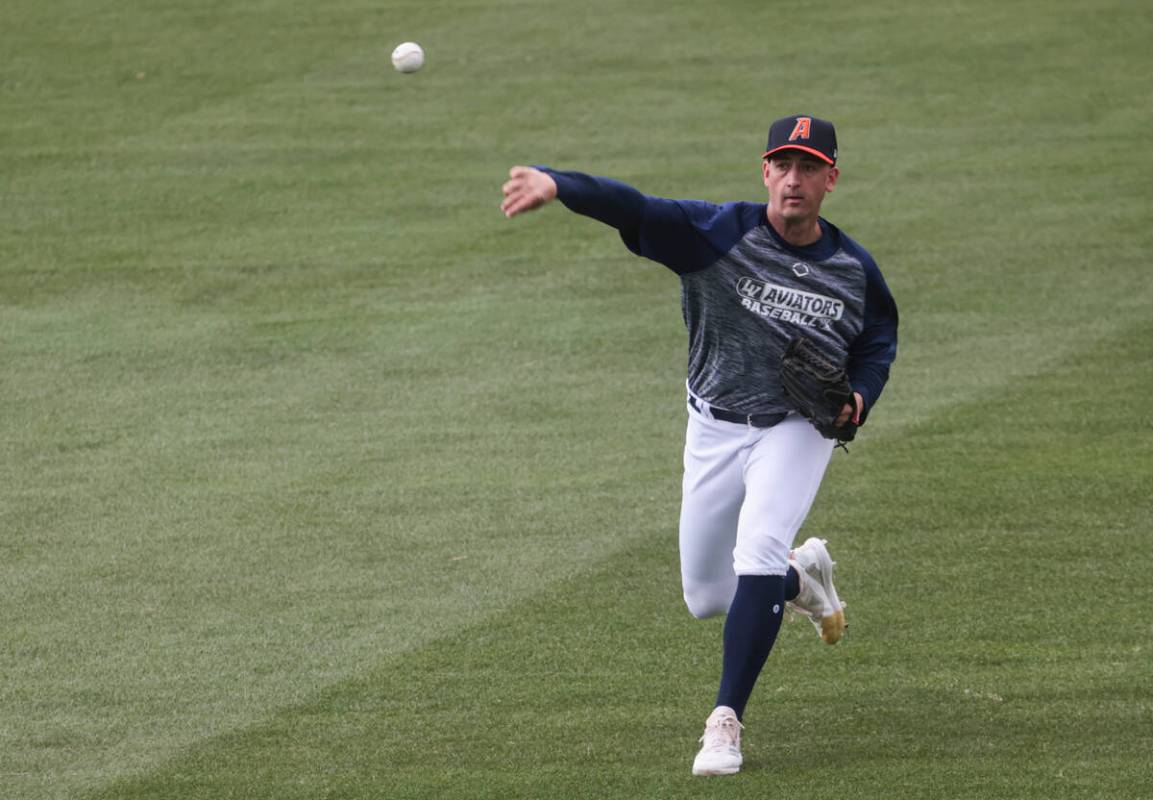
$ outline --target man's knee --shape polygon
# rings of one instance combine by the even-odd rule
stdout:
[[[690,613],[699,620],[727,613],[735,590],[736,582],[735,576],[732,581],[728,581],[721,583],[697,583],[685,581],[683,588],[684,599]]]

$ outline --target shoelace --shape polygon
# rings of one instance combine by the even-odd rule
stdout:
[[[704,733],[699,741],[709,750],[716,751],[727,750],[735,745],[739,736],[739,731],[745,727],[734,717],[724,717],[714,723],[707,725]]]
[[[788,621],[791,622],[795,620],[798,616],[807,619],[811,619],[812,617],[811,613],[807,610],[795,605],[791,601],[786,603],[786,609],[788,613]]]

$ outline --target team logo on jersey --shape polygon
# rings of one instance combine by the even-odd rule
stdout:
[[[844,302],[835,298],[773,284],[743,276],[737,283],[737,289],[743,307],[763,317],[811,327],[829,327],[833,322],[841,319],[844,312]]]
[[[810,273],[810,269],[808,265],[802,262],[798,262],[792,265],[792,272],[798,277],[805,277]]]

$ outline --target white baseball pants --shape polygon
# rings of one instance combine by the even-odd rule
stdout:
[[[788,552],[810,509],[830,459],[835,442],[822,437],[810,423],[794,413],[772,428],[760,428],[715,419],[689,405],[679,537],[683,593],[690,612],[700,618],[726,613],[736,590],[738,575],[786,575]]]

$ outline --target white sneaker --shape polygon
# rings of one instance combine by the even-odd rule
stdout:
[[[695,758],[691,774],[699,776],[726,775],[737,773],[741,767],[743,759],[740,751],[740,732],[743,728],[733,709],[725,706],[718,706],[707,719],[704,733],[700,740],[703,746]]]
[[[790,554],[800,576],[800,594],[787,604],[793,610],[810,618],[822,640],[831,645],[841,640],[845,629],[844,604],[840,601],[832,581],[833,563],[826,547],[826,541],[814,537],[806,540],[801,547],[794,549]]]

